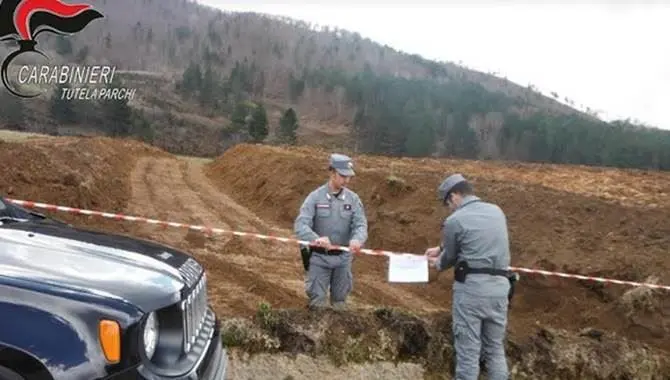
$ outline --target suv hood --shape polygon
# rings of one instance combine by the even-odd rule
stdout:
[[[151,242],[119,235],[96,232],[43,221],[6,224],[0,227],[0,276],[35,282],[86,293],[93,293],[98,297],[112,298],[132,304],[146,312],[179,301],[180,291],[185,285],[189,286],[201,275],[202,267],[187,255],[177,250]],[[179,268],[190,268],[185,271]]]

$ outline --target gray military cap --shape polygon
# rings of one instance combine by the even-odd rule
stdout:
[[[334,168],[340,175],[345,176],[355,176],[355,173],[353,169],[353,163],[351,158],[347,156],[342,154],[335,153],[331,154],[329,163],[330,167]]]
[[[438,190],[438,198],[440,201],[444,201],[447,195],[453,188],[453,187],[459,183],[466,181],[462,174],[457,173],[449,176],[439,185]]]

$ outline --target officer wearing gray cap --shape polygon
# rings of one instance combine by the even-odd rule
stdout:
[[[346,187],[350,180],[355,174],[351,158],[341,154],[331,154],[329,162],[330,177],[327,182],[311,192],[302,203],[294,224],[294,231],[298,239],[311,242],[310,247],[301,247],[303,262],[307,275],[305,286],[310,308],[327,306],[327,295],[330,286],[330,298],[333,308],[342,309],[346,307],[346,300],[353,288],[353,277],[351,267],[353,257],[351,253],[358,253],[367,239],[367,220],[362,202],[357,194]],[[349,250],[334,249],[332,245],[348,247]]]
[[[445,220],[442,226],[442,241],[440,246],[427,249],[425,254],[439,272],[454,266],[454,275],[452,311],[454,342],[456,357],[455,379],[478,379],[480,368],[480,352],[483,357],[489,377],[495,380],[508,379],[509,375],[505,352],[504,341],[506,333],[508,307],[511,295],[512,279],[513,273],[509,272],[510,254],[507,223],[505,215],[499,206],[483,201],[475,195],[469,182],[460,174],[453,174],[445,179],[438,187],[438,199],[451,209],[452,213]]]

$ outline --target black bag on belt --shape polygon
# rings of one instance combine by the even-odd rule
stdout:
[[[310,257],[311,259],[312,252],[309,246],[304,245],[300,245],[300,250],[303,266],[305,271],[308,271],[309,267]]]

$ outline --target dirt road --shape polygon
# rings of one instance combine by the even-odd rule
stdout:
[[[243,241],[239,238],[226,235],[207,236],[195,231],[144,225],[138,233],[142,235],[188,251],[200,259],[208,269],[213,303],[221,314],[251,313],[262,300],[259,290],[275,289],[278,298],[287,306],[301,306],[301,278],[297,265],[277,265],[277,261],[292,261],[285,247],[272,247],[260,241]],[[196,159],[145,157],[139,160],[131,175],[132,193],[127,212],[137,215],[153,215],[160,219],[221,228],[267,233],[272,229],[249,211],[233,202],[229,197],[214,188],[204,176],[201,169],[202,161]],[[275,268],[259,277],[260,268]]]

